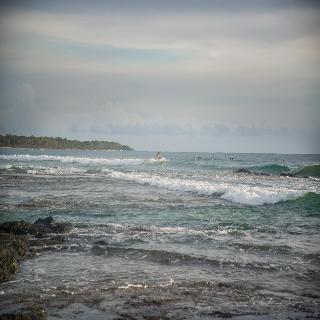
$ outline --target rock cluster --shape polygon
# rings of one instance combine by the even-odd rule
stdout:
[[[73,226],[69,223],[63,223],[55,222],[51,216],[43,219],[39,219],[32,224],[24,221],[15,221],[5,222],[0,224],[0,283],[12,280],[19,269],[19,262],[27,258],[29,258],[44,250],[52,249],[55,245],[59,245],[63,244],[65,240],[60,234],[69,232]],[[42,306],[35,305],[29,306],[15,304],[0,312],[0,320],[9,319],[19,319],[21,320],[28,319],[40,320],[48,318],[46,312]]]

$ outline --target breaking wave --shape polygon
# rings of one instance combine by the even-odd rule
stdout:
[[[141,173],[125,173],[117,171],[113,171],[106,174],[110,177],[123,180],[130,181],[143,185],[148,185],[174,191],[191,192],[201,195],[205,195],[209,196],[214,195],[218,195],[223,199],[236,203],[257,206],[255,205],[274,204],[282,201],[295,200],[302,196],[307,192],[281,188],[273,188],[255,187],[244,185],[232,185],[225,183],[211,183],[202,181],[178,179],[152,175],[149,175]]]
[[[114,159],[106,158],[100,158],[80,157],[62,156],[40,155],[31,155],[25,154],[23,155],[0,155],[0,159],[5,160],[28,161],[57,161],[65,163],[70,163],[93,164],[116,165],[134,165],[160,163],[165,162],[168,160],[164,158],[158,160],[151,158],[147,159],[131,158],[118,158]]]
[[[23,174],[44,175],[56,175],[75,174],[81,174],[86,172],[84,169],[72,167],[65,168],[59,167],[54,167],[34,166],[6,165],[1,167],[0,168],[0,172],[6,173],[19,173]]]

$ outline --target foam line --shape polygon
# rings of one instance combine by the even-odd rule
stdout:
[[[266,204],[272,204],[288,200],[294,200],[302,196],[307,192],[304,191],[287,189],[283,188],[258,187],[254,187],[246,185],[232,185],[225,183],[211,183],[203,181],[177,179],[164,177],[153,175],[149,175],[142,173],[125,173],[116,171],[112,171],[107,175],[112,178],[130,181],[143,185],[143,184],[175,191],[191,192],[202,195],[217,195],[226,200],[241,204],[253,205],[254,206]]]

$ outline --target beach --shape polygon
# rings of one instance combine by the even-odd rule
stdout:
[[[258,319],[317,319],[320,315],[320,237],[320,210],[319,155],[251,154],[161,152],[162,162],[154,159],[155,152],[17,149],[0,149],[0,223],[22,220],[29,223],[52,216],[54,220],[72,226],[63,235],[63,241],[44,243],[36,254],[20,262],[20,269],[11,280],[0,284],[0,310],[9,310],[12,305],[29,305],[34,303],[43,307],[49,319],[210,319],[215,318]],[[50,229],[45,236],[51,239],[62,234],[60,229]],[[35,234],[29,234],[30,240],[34,240]]]

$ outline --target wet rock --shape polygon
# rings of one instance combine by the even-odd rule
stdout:
[[[94,245],[91,249],[90,251],[95,255],[104,255],[106,251],[105,249],[97,245]]]
[[[39,238],[45,238],[47,233],[65,233],[69,232],[72,228],[72,224],[67,222],[63,223],[55,222],[52,216],[43,219],[39,219],[33,224],[23,221],[13,221],[7,222],[0,224],[0,229],[8,233],[12,233],[16,235],[28,235],[26,234],[34,235]]]
[[[34,224],[37,225],[43,225],[48,227],[49,226],[53,223],[54,223],[54,220],[52,216],[49,216],[49,217],[41,219],[40,217]]]
[[[21,259],[26,257],[28,255],[29,249],[29,239],[27,236],[21,235],[14,235],[10,233],[0,233],[0,243],[1,247],[5,247],[9,249],[13,252],[15,253],[16,257]]]
[[[0,233],[0,282],[3,282],[11,280],[19,269],[19,261],[25,258],[29,255],[29,239],[25,236],[18,236],[8,233]]]
[[[280,173],[280,176],[289,177],[294,177],[296,176],[292,173],[287,172],[284,172]]]
[[[25,235],[30,234],[34,235],[41,231],[45,231],[40,228],[39,227],[21,220],[22,221],[11,221],[0,224],[0,230],[3,230],[4,232],[11,233],[17,235]]]
[[[64,222],[66,223],[61,223],[55,222],[52,216],[49,216],[49,217],[42,219],[38,219],[34,224],[34,225],[47,231],[48,232],[60,233],[64,233],[69,232],[72,228],[72,224],[70,223]]]
[[[250,170],[243,168],[236,170],[235,173],[239,173],[252,174],[252,172]]]
[[[256,175],[265,176],[270,176],[270,174],[268,173],[262,172],[258,172],[260,173],[255,173]]]
[[[98,240],[94,242],[94,244],[99,245],[104,245],[104,246],[108,245],[108,242],[107,242],[103,240]]]
[[[270,174],[269,173],[261,172],[254,172],[244,168],[243,168],[236,170],[235,173],[239,173],[248,174],[262,176],[270,176]]]
[[[24,259],[31,257],[47,248],[54,248],[54,246],[64,243],[64,238],[58,235],[48,238],[48,233],[64,233],[70,231],[73,226],[69,223],[56,223],[52,217],[38,220],[33,224],[22,221],[13,221],[2,223],[0,225],[0,282],[3,282],[11,280],[19,269],[19,262]],[[33,239],[29,239],[29,235],[35,236]]]
[[[18,271],[18,265],[14,252],[13,252],[8,248],[4,246],[0,246],[0,282],[3,282],[11,280],[16,272]]]
[[[34,304],[30,305],[14,304],[9,306],[8,306],[0,311],[0,320],[43,320],[47,319],[47,312],[45,308],[43,306]]]

